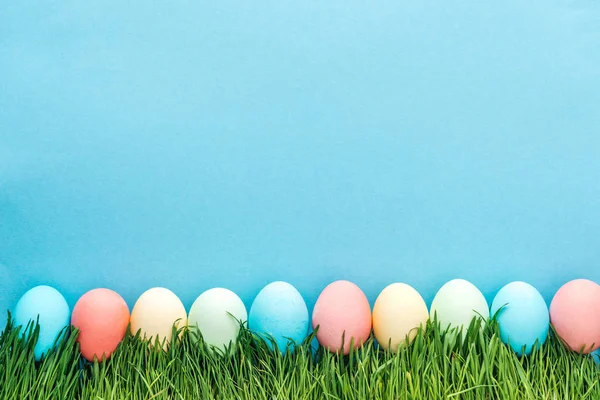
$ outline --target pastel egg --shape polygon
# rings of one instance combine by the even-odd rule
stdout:
[[[157,287],[148,290],[141,295],[135,304],[131,313],[130,327],[132,335],[136,335],[140,331],[140,336],[144,339],[149,339],[153,345],[158,340],[165,348],[172,339],[173,328],[179,329],[186,326],[187,319],[186,310],[180,299],[171,291],[165,288]]]
[[[371,309],[367,298],[358,286],[348,281],[341,280],[332,283],[325,288],[317,299],[313,311],[312,323],[313,329],[317,329],[316,337],[321,345],[330,351],[336,353],[341,351],[345,354],[349,354],[351,349],[351,342],[354,349],[359,348],[368,339],[371,329]]]
[[[14,310],[14,320],[15,326],[22,326],[24,330],[30,322],[34,324],[39,317],[39,336],[34,349],[34,357],[38,361],[53,348],[54,343],[61,334],[66,332],[65,328],[69,326],[70,309],[65,299],[59,291],[49,286],[43,285],[32,288],[23,295],[18,302]],[[28,335],[29,330],[26,330],[24,336]]]
[[[530,354],[536,342],[541,346],[547,340],[549,329],[549,319],[548,308],[541,294],[530,284],[523,282],[512,282],[503,287],[497,294],[493,300],[490,315],[496,315],[500,331],[501,340],[508,345],[519,355],[526,355]]]
[[[553,298],[550,307],[550,320],[557,334],[565,345],[572,351],[587,353],[592,352],[600,347],[600,286],[590,280],[578,279],[567,283],[559,289]]]
[[[199,333],[206,344],[211,348],[215,348],[222,350],[236,343],[240,329],[240,323],[247,323],[247,312],[244,304],[240,298],[232,291],[224,288],[214,288],[204,292],[196,299],[191,308],[188,319],[188,324],[191,331]]]
[[[450,338],[460,331],[464,334],[474,319],[489,320],[489,311],[487,301],[481,292],[473,284],[466,280],[462,279],[455,279],[448,282],[441,287],[435,296],[431,306],[430,317],[433,321],[435,317],[442,330],[450,330],[448,333]]]
[[[596,364],[596,365],[600,365],[600,350],[598,349],[597,349],[589,354],[593,357],[592,358]]]
[[[272,346],[271,338],[275,341],[279,351],[284,352],[291,341],[298,344],[302,342],[307,336],[309,321],[308,309],[304,300],[296,288],[287,282],[273,282],[262,289],[256,297],[251,307],[248,320],[249,328],[252,332],[260,335]]]
[[[381,292],[376,301],[373,308],[373,330],[376,338],[379,344],[383,349],[395,352],[408,340],[408,344],[412,342],[417,333],[419,328],[425,329],[426,324],[429,317],[428,309],[422,297],[415,289],[408,285],[403,283],[395,283],[388,286]]]
[[[87,361],[94,361],[94,356],[99,360],[110,357],[124,337],[126,333],[130,318],[129,309],[124,299],[117,293],[109,289],[99,288],[85,293],[77,302],[72,312],[71,324],[79,330],[77,339],[80,344],[80,352]]]

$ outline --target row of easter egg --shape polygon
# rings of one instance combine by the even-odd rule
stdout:
[[[319,344],[333,352],[349,353],[351,349],[360,347],[373,332],[380,346],[393,352],[411,342],[420,328],[425,329],[428,318],[435,318],[442,328],[465,329],[474,319],[496,317],[500,328],[501,339],[519,354],[528,354],[536,343],[543,344],[548,336],[550,322],[568,349],[588,353],[600,347],[600,286],[589,280],[581,279],[568,282],[555,294],[549,309],[540,293],[532,286],[523,282],[513,282],[500,289],[489,308],[484,295],[471,283],[462,279],[455,279],[443,285],[437,293],[429,310],[420,294],[408,284],[395,283],[388,286],[378,295],[372,310],[366,296],[357,285],[347,281],[334,281],[322,291],[315,304],[310,325],[307,306],[301,294],[287,282],[275,282],[264,287],[255,298],[248,314],[241,299],[229,289],[215,288],[204,292],[197,298],[188,312],[178,297],[166,288],[152,288],[140,296],[130,314],[127,304],[119,294],[109,289],[95,289],[83,295],[77,302],[71,313],[68,304],[58,291],[48,286],[39,286],[30,290],[21,297],[13,313],[15,326],[23,326],[38,319],[41,332],[34,352],[37,359],[50,349],[59,334],[70,324],[78,329],[81,354],[88,360],[110,356],[125,335],[129,325],[132,334],[140,333],[142,337],[160,341],[166,346],[172,338],[173,328],[187,328],[201,335],[208,347],[222,348],[236,342],[241,326],[247,323],[249,329],[283,352],[290,343],[299,343],[315,328]]]
[[[247,323],[252,331],[261,336],[272,346],[273,338],[278,348],[285,349],[288,339],[298,343],[308,335],[308,310],[300,293],[290,284],[283,282],[275,282],[266,286],[256,297],[250,311],[250,319],[242,300],[232,291],[222,288],[213,288],[201,294],[194,302],[188,313],[180,299],[170,290],[160,287],[149,289],[139,297],[130,313],[127,303],[119,294],[109,289],[101,288],[88,291],[77,301],[72,311],[62,294],[53,287],[42,285],[29,290],[19,300],[12,314],[14,326],[20,326],[29,336],[32,323],[38,321],[39,335],[33,352],[37,361],[54,346],[58,337],[66,333],[69,325],[78,329],[78,340],[82,356],[89,361],[110,357],[126,334],[128,326],[132,335],[138,335],[166,347],[172,339],[173,332],[186,327],[198,334],[210,348],[223,349],[236,342],[241,327]]]
[[[509,283],[500,289],[489,306],[483,294],[471,283],[463,279],[455,279],[444,284],[436,294],[429,310],[420,294],[412,287],[403,283],[395,283],[388,286],[379,294],[371,311],[367,298],[357,286],[347,281],[337,281],[326,287],[318,298],[313,311],[312,322],[313,328],[319,326],[316,335],[320,344],[332,351],[348,354],[352,347],[358,348],[366,341],[372,330],[380,347],[395,352],[406,344],[410,344],[420,329],[425,329],[428,319],[434,319],[451,339],[478,320],[485,321],[492,317],[498,322],[501,339],[519,355],[528,355],[536,345],[542,345],[547,340],[551,323],[562,342],[569,350],[585,353],[590,353],[600,348],[600,285],[585,279],[577,279],[564,284],[555,294],[549,308],[538,290],[530,284],[519,281]]]

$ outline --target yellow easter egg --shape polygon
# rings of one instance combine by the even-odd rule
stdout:
[[[424,329],[429,316],[426,304],[423,299],[417,291],[409,285],[402,283],[395,283],[388,286],[381,292],[376,301],[373,310],[373,328],[375,336],[380,346],[384,349],[396,352],[400,346],[404,344],[407,338],[410,344],[413,341],[420,326]]]
[[[140,330],[140,337],[144,339],[150,339],[153,345],[157,340],[165,346],[171,341],[174,326],[178,329],[187,326],[187,316],[185,308],[183,304],[177,296],[171,291],[165,288],[156,287],[148,290],[142,294],[135,304],[131,314],[130,327],[133,336]]]

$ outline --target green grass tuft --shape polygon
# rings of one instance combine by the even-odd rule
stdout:
[[[164,352],[160,343],[150,346],[139,338],[128,334],[110,359],[100,363],[87,363],[79,357],[75,331],[70,331],[40,363],[35,362],[33,353],[37,332],[35,325],[27,327],[31,333],[24,339],[20,330],[9,325],[0,338],[0,399],[247,399],[252,400],[269,399],[594,399],[600,399],[599,371],[592,358],[567,351],[553,335],[544,346],[536,348],[530,356],[519,358],[499,340],[497,324],[492,320],[481,328],[475,322],[464,335],[449,335],[430,322],[425,331],[420,331],[412,344],[401,349],[397,354],[381,351],[371,339],[361,348],[347,356],[332,354],[320,348],[315,354],[311,346],[312,336],[283,355],[270,350],[266,341],[242,329],[237,345],[224,352],[212,352],[194,333],[184,332]]]

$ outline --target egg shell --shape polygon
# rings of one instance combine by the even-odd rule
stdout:
[[[141,295],[135,304],[131,313],[130,328],[133,335],[140,331],[141,337],[150,340],[151,344],[155,344],[157,339],[166,348],[172,339],[173,326],[179,329],[186,326],[187,320],[186,310],[180,299],[174,293],[168,289],[160,287],[156,287],[148,290]]]
[[[248,318],[245,306],[241,299],[233,291],[223,288],[214,288],[204,292],[196,299],[191,308],[188,319],[188,323],[191,330],[198,330],[206,344],[211,348],[216,348],[222,350],[236,343],[239,333],[240,327],[240,323],[246,323]]]
[[[381,292],[376,301],[373,308],[373,330],[380,347],[396,352],[400,346],[404,344],[407,338],[409,343],[413,341],[417,333],[419,328],[425,329],[429,315],[427,307],[422,297],[415,289],[408,285],[403,283],[395,283],[388,286]]]
[[[38,361],[53,348],[55,342],[61,333],[65,332],[64,328],[69,326],[70,313],[70,309],[65,299],[59,291],[49,286],[41,285],[33,288],[26,292],[19,300],[14,310],[14,320],[15,326],[22,326],[24,331],[30,322],[34,324],[39,317],[39,337],[34,349],[34,357]],[[26,337],[29,331],[25,331]]]
[[[597,349],[589,354],[591,355],[595,363],[600,366],[600,350],[598,349]]]
[[[309,321],[308,309],[304,300],[296,288],[289,283],[280,281],[271,283],[263,288],[253,301],[248,318],[249,330],[265,338],[268,344],[272,346],[271,339],[274,339],[279,350],[284,353],[290,340],[297,344],[301,343],[307,336]]]
[[[130,318],[129,309],[124,299],[117,293],[109,289],[99,288],[85,293],[77,302],[73,310],[70,323],[80,331],[77,340],[80,344],[80,352],[87,361],[94,361],[94,356],[99,360],[110,357],[124,337],[126,333]]]
[[[490,314],[493,316],[497,314],[497,319],[500,331],[501,340],[508,345],[519,355],[530,355],[536,340],[541,346],[547,340],[549,329],[549,317],[548,308],[542,296],[537,289],[528,283],[518,281],[507,284],[497,293],[492,303]]]
[[[594,282],[586,279],[577,279],[567,283],[559,289],[553,298],[550,307],[550,320],[557,334],[565,345],[571,350],[577,352],[590,353],[600,347],[600,286]]]
[[[320,344],[330,351],[336,353],[341,351],[345,354],[349,354],[353,342],[353,348],[359,348],[369,337],[372,325],[370,305],[365,295],[358,286],[349,281],[341,280],[332,283],[326,287],[318,297],[313,310],[312,325],[314,330],[318,327],[316,335]]]
[[[472,322],[475,318],[489,319],[489,309],[486,299],[476,286],[464,279],[455,279],[448,282],[441,287],[435,296],[431,306],[430,317],[433,321],[435,316],[442,330],[451,329],[448,333],[451,339],[460,331],[464,334]]]

